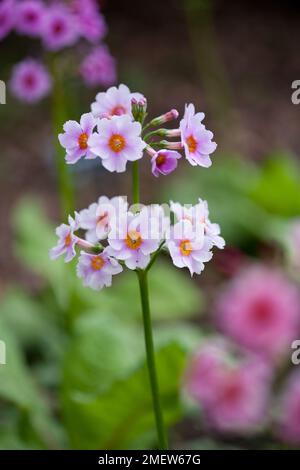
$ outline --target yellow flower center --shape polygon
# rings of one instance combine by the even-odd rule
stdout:
[[[186,142],[188,146],[189,151],[192,153],[194,153],[196,151],[197,147],[197,142],[193,136],[194,135],[189,135],[191,136],[187,137]]]
[[[126,110],[123,106],[119,105],[119,106],[114,107],[111,112],[111,115],[115,115],[120,116],[126,114]]]
[[[78,138],[78,142],[80,149],[87,149],[88,145],[87,146],[88,136],[86,133],[82,133]]]
[[[180,251],[183,256],[189,256],[192,251],[192,246],[189,240],[182,240],[179,246]]]
[[[91,261],[91,265],[93,269],[93,270],[98,271],[103,268],[104,264],[105,266],[105,261],[101,255],[97,255],[93,257]]]
[[[71,245],[72,240],[71,233],[68,233],[66,237],[65,238],[65,246],[68,247]]]
[[[122,135],[118,134],[113,134],[110,138],[108,144],[112,151],[118,153],[124,149],[126,143],[125,139]]]
[[[131,249],[135,250],[139,248],[140,247],[142,243],[142,239],[141,235],[138,231],[134,230],[128,232],[127,236],[125,241],[127,246]]]
[[[164,154],[160,154],[156,159],[156,165],[159,167],[164,164],[166,160],[166,156]]]

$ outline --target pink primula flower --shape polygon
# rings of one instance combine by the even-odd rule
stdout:
[[[117,196],[110,199],[106,196],[102,196],[98,199],[98,203],[91,204],[88,208],[83,210],[79,213],[80,223],[80,227],[85,230],[87,230],[86,235],[86,239],[92,243],[95,243],[100,240],[107,238],[108,235],[113,225],[117,223],[117,221],[127,213],[128,205],[127,201],[122,197]]]
[[[194,105],[190,104],[186,107],[183,119],[180,121],[181,141],[184,148],[186,157],[190,164],[194,166],[198,165],[208,168],[212,163],[209,155],[214,152],[217,146],[215,142],[212,141],[213,135],[212,131],[208,131],[202,123],[204,117],[204,113],[195,113]]]
[[[159,222],[156,217],[149,217],[149,213],[146,211],[142,211],[136,215],[128,212],[127,216],[119,220],[118,227],[109,233],[108,240],[109,246],[108,253],[118,259],[123,260],[128,268],[134,270],[138,268],[144,269],[148,264],[150,260],[150,255],[158,249],[161,240],[160,235],[160,229]]]
[[[56,246],[50,250],[49,255],[52,260],[56,259],[61,256],[65,254],[65,262],[70,262],[76,255],[75,247],[77,242],[77,237],[74,233],[79,227],[79,215],[75,212],[75,219],[69,216],[68,220],[69,224],[62,224],[56,229],[56,233],[58,237],[58,242]]]
[[[93,153],[97,155],[102,159],[102,164],[108,171],[125,172],[127,161],[134,161],[142,158],[143,150],[146,145],[141,138],[141,125],[137,122],[132,122],[131,118],[127,115],[121,116],[114,116],[110,119],[101,119],[98,124],[98,133],[94,133],[89,140],[89,145]]]
[[[118,261],[110,257],[107,253],[107,248],[104,251],[98,254],[92,254],[84,252],[81,252],[78,262],[77,267],[77,276],[83,279],[83,284],[95,290],[99,290],[105,287],[111,286],[112,282],[112,276],[118,274],[123,271],[122,267],[118,262]]]
[[[175,224],[171,232],[171,239],[166,242],[172,259],[175,266],[181,268],[187,267],[189,269],[191,276],[195,273],[200,274],[204,268],[204,263],[209,261],[212,258],[211,245],[205,237],[203,228],[200,228],[197,232],[189,220],[182,220]]]
[[[66,155],[65,159],[67,163],[72,164],[76,163],[80,159],[84,157],[87,159],[93,159],[97,156],[93,153],[89,144],[89,139],[94,129],[96,122],[92,114],[90,113],[86,113],[81,116],[80,123],[72,120],[67,121],[64,125],[63,128],[65,132],[58,135],[60,144],[66,149]]]
[[[217,223],[212,223],[209,219],[209,211],[207,201],[199,199],[198,204],[194,205],[186,206],[171,201],[170,205],[171,211],[175,214],[177,221],[184,220],[189,220],[198,231],[202,227],[206,238],[211,244],[211,246],[216,246],[220,249],[223,249],[225,245],[225,241],[220,235],[220,227]]]
[[[106,92],[101,92],[96,95],[96,100],[91,106],[92,112],[95,117],[99,118],[116,116],[129,115],[132,119],[132,99],[138,101],[144,96],[139,93],[131,93],[128,87],[124,84],[120,84],[119,87],[113,87],[109,88]]]
[[[177,167],[177,160],[181,158],[181,156],[178,152],[170,150],[162,149],[152,155],[151,161],[152,167],[152,174],[157,177],[160,175],[167,175],[173,172]]]

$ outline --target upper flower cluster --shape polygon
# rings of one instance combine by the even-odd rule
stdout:
[[[153,260],[161,250],[168,251],[175,265],[180,268],[187,267],[191,274],[195,273],[200,274],[204,267],[204,263],[211,259],[213,245],[223,249],[224,241],[220,236],[219,225],[210,223],[207,203],[201,200],[194,206],[185,208],[178,203],[171,203],[170,208],[175,218],[175,223],[171,225],[171,217],[161,205],[155,205],[129,208],[124,198],[120,197],[109,198],[102,196],[99,200],[69,219],[69,224],[62,224],[57,228],[58,244],[49,252],[52,260],[64,254],[66,263],[70,261],[76,256],[76,245],[82,249],[77,266],[77,273],[79,277],[83,278],[84,284],[94,289],[100,289],[105,286],[111,286],[112,276],[122,271],[124,266],[132,270],[141,269],[148,269]],[[86,231],[82,239],[76,234],[77,230]]]
[[[127,161],[134,161],[142,158],[144,149],[150,155],[152,172],[154,176],[167,175],[176,169],[178,161],[183,155],[178,151],[183,151],[186,158],[191,165],[199,165],[203,167],[209,167],[211,163],[210,155],[214,152],[217,146],[213,140],[213,133],[203,125],[204,113],[195,113],[194,105],[190,104],[186,106],[184,114],[177,128],[173,129],[157,128],[167,122],[178,118],[179,113],[174,109],[153,119],[145,124],[147,101],[143,94],[130,92],[127,86],[122,84],[118,87],[111,87],[106,92],[98,93],[95,101],[91,106],[91,112],[82,115],[79,123],[75,121],[67,121],[64,126],[64,133],[59,135],[60,144],[66,149],[66,163],[76,163],[80,158],[84,157],[88,159],[100,157],[103,165],[108,171],[125,172]],[[164,140],[174,138],[178,140]]]
[[[96,0],[68,0],[58,0],[54,2],[49,2],[42,0],[1,0],[0,5],[0,41],[4,39],[13,29],[17,34],[40,40],[43,47],[49,51],[56,52],[76,44],[80,39],[84,39],[94,46],[83,59],[78,70],[85,83],[89,86],[108,86],[116,81],[116,72],[115,61],[106,46],[100,43],[104,37],[107,31],[106,23]],[[51,75],[39,59],[27,58],[14,66],[10,84],[11,92],[19,99],[29,103],[37,102],[48,94],[51,88]]]

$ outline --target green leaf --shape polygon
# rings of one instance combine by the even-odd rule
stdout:
[[[76,334],[66,357],[63,384],[63,407],[66,424],[72,444],[76,448],[99,449],[141,448],[155,444],[156,437],[148,375],[145,359],[143,332],[139,326],[129,325],[111,315],[98,315],[94,313],[76,322]],[[155,334],[156,352],[156,360],[165,419],[169,426],[181,417],[181,408],[179,397],[181,378],[186,359],[188,335],[192,336],[190,327],[174,329],[173,334]],[[186,335],[186,341],[178,339],[180,334]]]
[[[61,436],[60,431],[58,427],[50,415],[44,401],[41,397],[39,391],[31,377],[29,370],[24,362],[22,355],[15,337],[5,323],[4,319],[0,318],[0,339],[4,342],[6,351],[6,363],[0,366],[0,397],[5,400],[17,406],[24,419],[28,422],[27,429],[32,429],[32,432],[39,444],[43,443],[55,447]]]
[[[295,216],[300,214],[300,170],[299,166],[291,156],[284,154],[275,154],[269,158],[262,168],[261,173],[253,183],[253,187],[250,193],[253,200],[270,213],[286,217]]]
[[[36,300],[18,287],[11,287],[6,293],[0,304],[0,315],[5,323],[14,334],[20,344],[25,348],[34,346],[45,351],[46,354],[56,356],[61,352],[65,342],[65,338],[63,334],[57,327],[53,313],[41,297]],[[47,335],[44,335],[45,331],[47,331]]]

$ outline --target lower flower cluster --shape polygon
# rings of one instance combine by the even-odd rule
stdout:
[[[169,253],[175,266],[182,268],[187,267],[191,275],[201,273],[204,268],[204,263],[212,259],[212,247],[224,248],[225,243],[220,234],[219,226],[210,222],[207,202],[200,199],[196,205],[184,206],[178,203],[171,202],[170,206],[154,204],[148,206],[136,205],[129,208],[126,199],[120,196],[110,199],[102,195],[99,200],[68,219],[68,224],[61,224],[56,230],[58,241],[57,245],[49,251],[52,260],[64,255],[65,262],[71,261],[77,254],[76,247],[80,249],[77,267],[77,275],[83,279],[83,284],[98,291],[105,286],[110,286],[112,282],[112,276],[121,272],[125,266],[132,270],[148,270],[155,260],[160,251]]]

